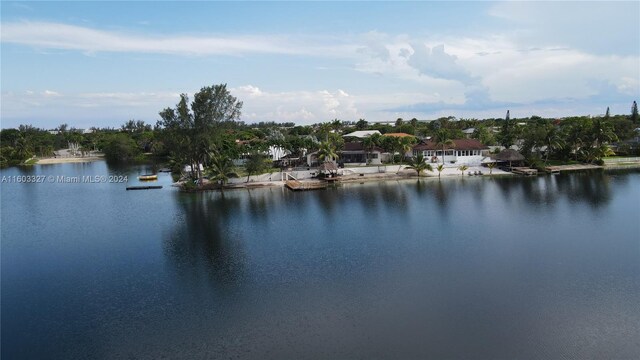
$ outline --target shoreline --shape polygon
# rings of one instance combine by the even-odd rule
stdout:
[[[493,174],[485,173],[481,175],[461,175],[459,170],[443,172],[440,177],[436,174],[432,174],[417,176],[415,172],[411,173],[407,170],[403,170],[398,173],[372,174],[365,174],[362,176],[354,174],[340,176],[334,183],[335,185],[395,181],[423,180],[430,181],[445,179],[458,179],[483,177],[481,178],[511,177],[528,178],[540,176],[554,176],[551,174],[542,172],[535,176],[525,176],[494,169]],[[227,184],[222,189],[218,186],[206,186],[200,189],[194,189],[186,191],[181,188],[181,183],[177,182],[171,185],[180,188],[180,191],[196,193],[206,191],[235,190],[280,187],[285,188],[285,181],[274,181],[253,181]],[[599,170],[608,171],[640,169],[640,163],[636,164],[621,166],[605,166],[599,167]],[[563,170],[563,172],[589,172],[595,169],[586,169],[584,170]],[[299,182],[317,182],[317,179],[303,179]]]
[[[104,160],[104,156],[89,156],[85,157],[67,157],[45,158],[41,158],[33,165],[49,165],[53,164],[76,163],[80,163],[97,161]]]
[[[333,185],[381,182],[394,181],[425,180],[430,181],[444,179],[456,179],[470,177],[470,178],[483,177],[508,177],[517,176],[515,174],[502,171],[489,175],[487,172],[482,175],[461,175],[460,171],[443,173],[440,177],[433,174],[417,176],[414,171],[409,172],[405,170],[398,173],[374,174],[365,174],[362,176],[353,174],[339,176]],[[236,190],[262,188],[281,187],[285,188],[286,181],[274,181],[255,181],[227,184],[222,189],[217,185],[209,184],[205,184],[203,188],[186,190],[182,189],[181,182],[172,183],[174,187],[178,187],[180,191],[195,193],[207,191]],[[318,179],[303,179],[299,182],[318,182]]]

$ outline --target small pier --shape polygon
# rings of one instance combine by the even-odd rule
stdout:
[[[164,187],[159,185],[158,185],[156,186],[132,186],[126,187],[126,190],[144,190],[157,189],[161,189]]]
[[[538,170],[526,167],[512,167],[511,169],[512,173],[527,176],[535,176],[538,174]]]
[[[298,191],[324,189],[328,187],[328,182],[324,181],[307,181],[289,180],[285,182],[285,186],[291,190]]]
[[[571,165],[567,165],[549,166],[545,168],[545,172],[552,174],[557,174],[563,171],[574,171],[587,170],[600,169],[603,167],[598,165],[586,164],[575,164]]]

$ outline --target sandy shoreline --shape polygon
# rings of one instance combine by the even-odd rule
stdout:
[[[436,181],[442,179],[455,179],[471,177],[494,177],[515,176],[514,174],[498,170],[494,170],[492,174],[485,172],[481,175],[469,176],[466,171],[464,176],[456,169],[450,168],[449,171],[443,171],[440,177],[436,174],[430,173],[423,173],[419,178],[413,170],[403,170],[398,173],[389,173],[367,174],[363,176],[359,174],[341,175],[335,183],[336,185],[345,184],[352,184],[376,182],[399,181],[414,181],[418,180],[429,181]],[[285,187],[285,181],[271,180],[273,181],[255,181],[230,183],[226,185],[223,190],[233,190],[250,189],[274,187]],[[200,189],[193,189],[188,192],[213,191],[211,190],[220,191],[219,187],[212,184],[208,184]],[[303,183],[308,182],[318,182],[318,179],[303,179],[298,181]],[[181,182],[176,182],[171,186],[180,187]]]
[[[90,162],[95,161],[104,160],[104,156],[88,156],[84,157],[66,157],[46,158],[38,159],[36,165],[62,164],[65,163],[77,163]]]

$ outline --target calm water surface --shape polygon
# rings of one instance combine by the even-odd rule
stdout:
[[[640,172],[594,172],[532,178],[475,178],[355,184],[324,191],[294,193],[278,188],[184,195],[174,190],[167,174],[159,175],[163,190],[125,191],[126,184],[1,184],[1,357],[5,359],[146,358],[314,358],[411,359],[415,358],[532,359],[640,358]],[[143,167],[114,168],[100,162],[4,169],[0,175],[129,175],[129,186],[150,169]]]

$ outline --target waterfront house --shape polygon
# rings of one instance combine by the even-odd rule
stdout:
[[[453,146],[449,145],[445,145],[443,154],[443,149],[442,145],[438,145],[435,141],[429,140],[413,147],[413,157],[422,154],[427,161],[433,163],[441,162],[444,154],[445,159],[445,163],[452,164],[461,164],[473,166],[480,165],[482,161],[488,154],[488,147],[484,145],[479,141],[474,139],[454,139]]]
[[[346,164],[367,164],[367,160],[369,160],[369,164],[378,165],[382,164],[382,161],[385,154],[388,155],[384,150],[378,147],[373,147],[370,152],[366,149],[364,147],[362,142],[346,142],[342,151],[341,150],[340,162]]]

